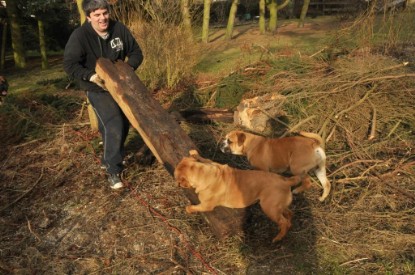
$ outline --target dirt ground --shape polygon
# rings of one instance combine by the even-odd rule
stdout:
[[[333,274],[386,274],[409,274],[414,272],[415,250],[414,142],[413,129],[409,139],[403,136],[389,142],[384,138],[381,147],[373,145],[358,158],[350,160],[350,151],[367,149],[362,144],[366,142],[352,138],[364,131],[359,123],[352,123],[353,113],[343,120],[341,129],[347,129],[348,124],[353,124],[353,131],[339,130],[328,147],[328,173],[333,185],[332,195],[323,203],[317,201],[321,191],[316,182],[308,192],[295,196],[291,208],[294,213],[292,228],[284,239],[276,244],[270,242],[279,230],[255,204],[246,211],[246,223],[239,234],[220,239],[214,235],[208,223],[199,214],[189,215],[184,212],[189,201],[168,172],[151,155],[144,158],[136,154],[144,144],[133,129],[126,146],[128,157],[123,179],[127,187],[120,191],[111,191],[107,184],[105,174],[99,169],[99,159],[102,152],[99,134],[90,130],[86,109],[82,108],[83,92],[62,89],[59,98],[75,98],[73,107],[64,116],[63,120],[54,121],[47,116],[48,107],[28,99],[24,107],[44,117],[43,123],[47,133],[29,141],[12,137],[13,128],[25,126],[8,124],[4,117],[0,119],[2,145],[0,151],[0,178],[2,190],[0,197],[0,274]],[[219,139],[234,125],[222,124],[194,124],[183,122],[181,125],[194,141],[205,157],[242,168],[248,168],[246,159],[222,154],[218,148]],[[316,31],[328,31],[320,24],[314,24],[300,30],[291,25],[280,28],[279,35],[292,35],[299,32],[314,35]],[[263,39],[255,29],[249,28],[240,31],[235,41],[241,45],[249,41]],[[362,181],[354,178],[346,183],[344,179],[371,174],[373,170],[380,171],[378,175]],[[337,107],[349,102],[350,97],[338,97]],[[413,104],[415,93],[408,87],[408,104]],[[406,110],[409,106],[403,103],[394,112]],[[376,98],[382,103],[385,99],[383,94]],[[355,115],[367,122],[356,110]],[[290,85],[296,84],[295,79],[291,79]]]

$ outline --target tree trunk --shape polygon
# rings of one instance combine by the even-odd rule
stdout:
[[[298,26],[299,27],[304,27],[304,23],[305,19],[308,9],[310,2],[310,0],[304,0],[303,6],[301,12],[299,21]]]
[[[284,0],[286,1],[279,5],[278,6],[277,0],[271,0],[271,4],[269,5],[270,13],[269,30],[273,33],[275,33],[278,23],[278,11],[284,8],[289,4],[291,0]]]
[[[109,59],[100,58],[97,62],[96,72],[105,82],[106,86],[113,97],[129,120],[132,125],[139,133],[146,144],[160,163],[165,167],[168,172],[172,175],[176,166],[184,156],[188,156],[191,149],[197,149],[193,142],[182,129],[173,117],[152,97],[150,93],[137,76],[125,62],[118,61],[114,64]],[[218,207],[213,211],[200,214],[206,219],[216,236],[221,238],[240,231],[243,226],[244,211],[222,207]],[[192,189],[183,189],[188,199],[194,204],[198,203],[198,198]]]
[[[273,33],[276,31],[277,27],[277,19],[278,21],[277,15],[278,5],[276,1],[277,0],[271,0],[270,4],[268,6],[270,13],[269,26],[269,30],[272,34]]]
[[[231,38],[232,40],[232,36],[234,25],[235,19],[237,11],[239,0],[233,0],[230,11],[228,21],[226,32],[226,39],[230,40]]]
[[[44,27],[42,19],[38,19],[38,23],[39,39],[39,44],[41,56],[42,64],[42,69],[48,69],[49,67],[47,53],[46,44],[45,40]]]
[[[207,43],[209,42],[209,30],[210,12],[211,0],[204,0],[204,10],[203,17],[202,36],[202,42]]]
[[[80,16],[80,22],[82,25],[84,21],[85,23],[86,17],[84,11],[83,13],[82,4],[83,0],[76,0],[78,9]]]
[[[259,26],[260,32],[261,34],[265,34],[266,30],[265,21],[265,11],[266,7],[265,0],[260,0],[259,5]]]
[[[5,54],[6,48],[7,30],[8,30],[7,26],[7,22],[5,20],[3,23],[2,35],[1,44],[0,61],[0,70],[3,70],[5,67]]]
[[[88,108],[88,114],[90,122],[91,128],[94,131],[98,131],[98,120],[96,116],[96,114],[91,104],[90,104],[88,99],[87,98]],[[82,5],[82,1],[84,0],[77,0],[77,5],[80,16],[80,23],[83,24],[86,19],[85,13],[83,12]]]
[[[182,17],[184,28],[188,31],[191,36],[192,37],[193,37],[192,32],[192,26],[190,13],[189,6],[189,0],[181,0],[182,16]]]
[[[15,0],[7,0],[7,13],[10,20],[10,25],[12,41],[13,54],[15,65],[15,67],[20,68],[26,68],[26,60],[25,51],[23,45],[23,41],[21,33],[20,25],[18,19],[17,8]]]

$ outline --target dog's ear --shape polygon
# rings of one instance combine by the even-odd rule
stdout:
[[[238,134],[237,132],[237,137],[238,145],[240,146],[244,144],[246,137],[245,133],[241,132],[239,132]]]

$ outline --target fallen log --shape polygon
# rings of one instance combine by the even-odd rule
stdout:
[[[193,123],[209,123],[214,122],[233,123],[234,117],[234,112],[230,110],[226,109],[218,109],[214,108],[210,109],[203,108],[201,109],[182,110],[178,112],[173,112],[172,114],[177,120],[181,121],[185,121]]]
[[[193,142],[180,126],[173,116],[171,116],[153,97],[129,65],[121,61],[113,63],[109,60],[101,57],[97,62],[96,69],[96,73],[103,79],[108,90],[128,118],[132,126],[136,129],[156,158],[166,169],[173,176],[175,167],[184,156],[188,156],[191,149],[197,149]],[[231,209],[222,207],[217,207],[214,211],[202,213],[204,218],[211,228],[214,234],[219,238],[235,234],[243,228],[244,218],[244,210]],[[192,204],[199,204],[197,196],[192,189],[183,189],[186,196]]]

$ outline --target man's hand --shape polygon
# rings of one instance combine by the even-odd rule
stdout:
[[[108,90],[105,86],[104,80],[103,80],[96,74],[95,74],[91,76],[90,81],[91,82],[92,82],[99,86],[106,91],[108,91]]]

